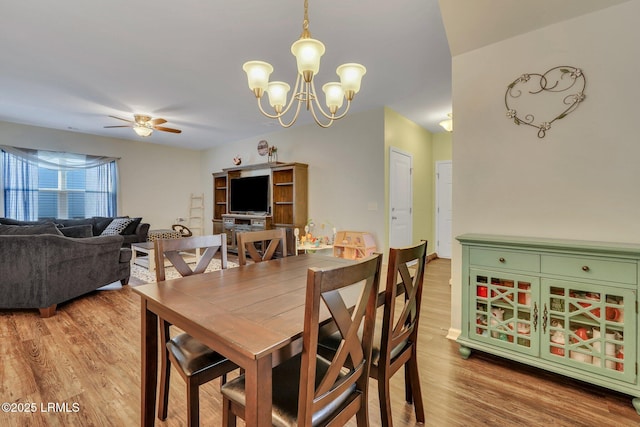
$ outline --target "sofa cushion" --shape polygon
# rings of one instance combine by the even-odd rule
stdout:
[[[55,223],[63,226],[64,227],[70,227],[84,225],[92,225],[93,223],[93,219],[89,218],[83,218],[79,219],[55,219],[54,221]]]
[[[114,218],[108,226],[104,230],[100,235],[118,235],[123,234],[128,225],[132,223],[134,219],[128,218]]]
[[[45,220],[27,221],[17,220],[9,218],[0,218],[0,224],[9,225],[25,226],[30,225],[42,225],[47,224],[53,222],[50,220]]]
[[[132,255],[132,250],[129,248],[121,248],[120,253],[119,262],[122,263],[128,263],[131,261]]]
[[[0,224],[0,235],[29,235],[48,234],[61,235],[59,230],[53,222],[45,224],[39,225],[10,225]]]
[[[66,226],[59,229],[59,230],[65,237],[81,238],[93,237],[93,228],[91,224],[86,224],[84,225]]]

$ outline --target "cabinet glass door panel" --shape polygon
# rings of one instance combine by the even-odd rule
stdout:
[[[533,297],[538,289],[538,278],[501,272],[472,269],[470,277],[470,300],[474,302],[475,309],[471,321],[476,323],[470,326],[470,336],[480,341],[484,341],[505,348],[529,354],[538,355],[538,326],[539,316],[537,299]]]
[[[541,356],[546,359],[566,364],[628,382],[635,383],[636,336],[634,332],[636,320],[635,305],[636,296],[633,290],[614,287],[548,279],[543,279],[541,301],[542,321]]]

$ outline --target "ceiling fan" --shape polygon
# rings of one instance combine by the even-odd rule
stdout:
[[[177,129],[160,126],[168,121],[161,118],[151,118],[150,116],[138,114],[134,114],[134,119],[133,121],[115,116],[108,116],[116,119],[124,121],[129,123],[129,125],[108,126],[104,126],[104,128],[114,128],[131,127],[138,136],[145,137],[151,135],[154,130],[176,133],[180,133],[183,131]]]

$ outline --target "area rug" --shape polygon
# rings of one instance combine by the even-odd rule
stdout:
[[[146,283],[151,283],[156,281],[155,272],[150,272],[147,268],[133,264],[131,266],[131,276]],[[165,266],[165,277],[167,280],[181,277],[175,268],[171,266]],[[209,265],[205,272],[220,270],[220,261],[214,258]],[[233,262],[227,261],[227,268],[231,268],[238,267],[238,264]],[[193,265],[191,265],[192,269]]]

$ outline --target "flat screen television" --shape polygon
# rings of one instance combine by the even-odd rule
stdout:
[[[269,175],[261,175],[248,177],[232,178],[230,181],[230,212],[235,213],[264,213],[269,212],[270,201],[269,198]]]

